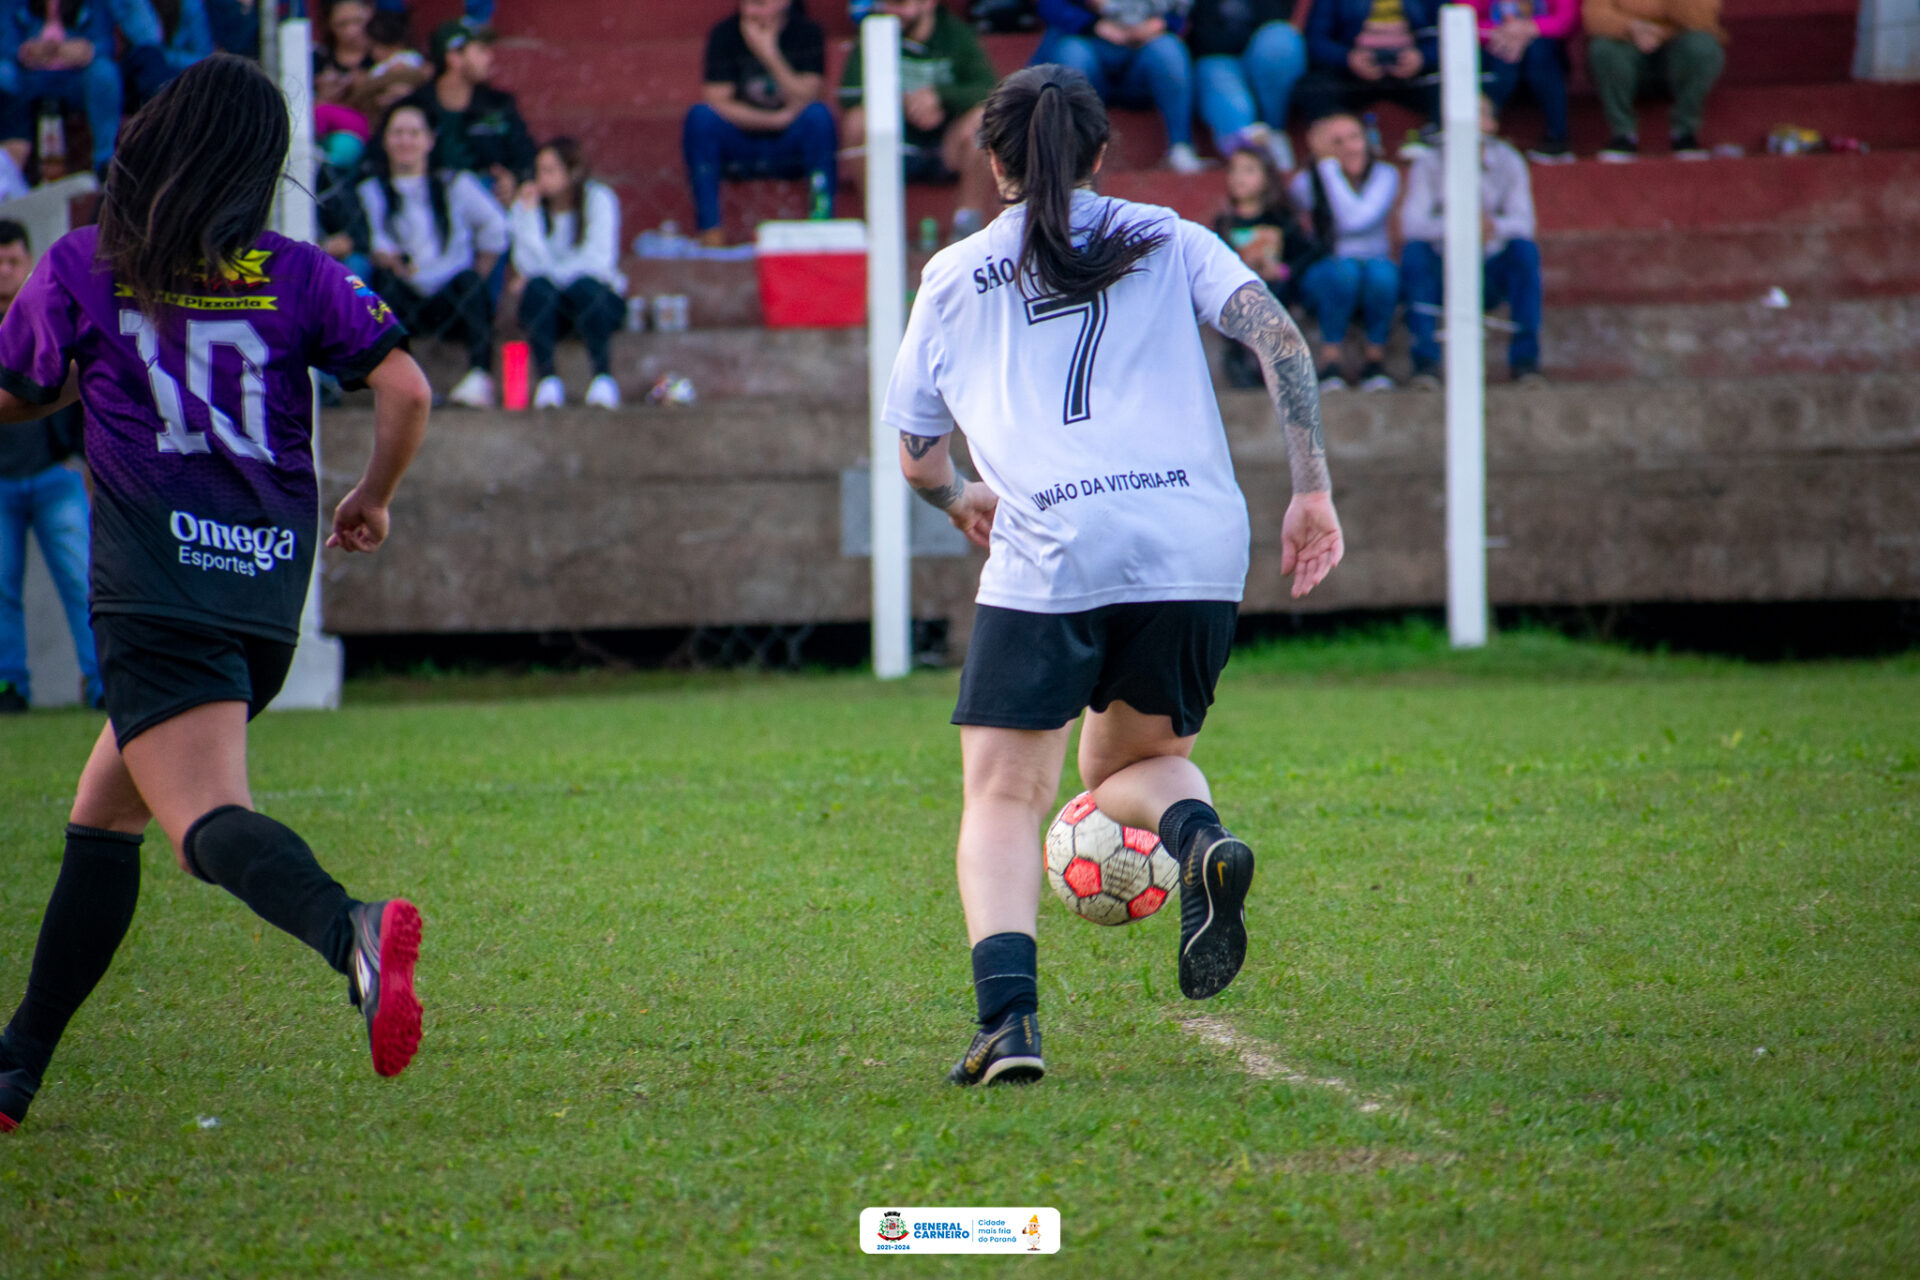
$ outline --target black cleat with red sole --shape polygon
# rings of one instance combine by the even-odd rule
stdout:
[[[414,969],[419,955],[423,923],[416,906],[403,898],[357,905],[351,909],[355,936],[355,950],[350,977],[352,1003],[358,1006],[366,1019],[374,1068],[379,1075],[390,1077],[404,1071],[416,1053],[421,1036],[422,1010],[413,988]]]
[[[1218,825],[1208,825],[1192,833],[1182,862],[1179,979],[1182,994],[1197,1001],[1215,996],[1230,984],[1244,963],[1247,941],[1243,907],[1253,879],[1254,856],[1248,845]]]

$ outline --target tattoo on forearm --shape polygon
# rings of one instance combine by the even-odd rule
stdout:
[[[923,458],[939,444],[941,437],[925,436],[901,431],[900,436],[902,444],[910,458],[917,460]]]
[[[1286,441],[1295,493],[1326,491],[1332,488],[1327,466],[1317,381],[1310,350],[1296,325],[1264,284],[1249,283],[1236,292],[1223,308],[1218,327],[1222,333],[1247,345],[1257,356]]]
[[[965,488],[967,481],[962,477],[956,475],[951,483],[924,487],[910,484],[917,496],[929,504],[943,511],[949,510],[958,500]]]

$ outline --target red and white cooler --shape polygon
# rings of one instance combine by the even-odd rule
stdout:
[[[861,326],[866,320],[867,246],[865,222],[840,218],[836,220],[771,221],[760,224],[757,234],[757,268],[764,323],[771,328],[841,328]]]

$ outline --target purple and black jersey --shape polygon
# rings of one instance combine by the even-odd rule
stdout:
[[[315,552],[318,493],[313,461],[310,366],[357,386],[404,339],[404,331],[378,296],[320,249],[270,232],[212,278],[165,297],[156,321],[95,260],[96,229],[84,227],[60,239],[43,256],[0,326],[0,386],[31,403],[47,404],[59,396],[70,361],[77,362],[85,417],[85,453],[95,481],[91,603],[95,612],[148,614],[194,621],[294,642]]]

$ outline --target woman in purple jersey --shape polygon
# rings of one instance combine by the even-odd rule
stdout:
[[[311,452],[311,366],[374,390],[377,438],[365,474],[334,512],[328,546],[372,553],[386,538],[392,496],[424,433],[431,393],[385,303],[320,250],[264,230],[288,155],[288,105],[252,63],[218,54],[183,72],[126,127],[108,176],[100,222],[54,244],[0,326],[0,422],[31,420],[77,399],[86,407],[86,449],[96,481],[91,605],[110,720],[82,773],[66,834],[65,857],[42,924],[24,998],[0,1038],[0,1133],[21,1122],[68,1022],[104,975],[136,909],[141,835],[157,819],[185,870],[234,894],[263,918],[311,945],[345,976],[367,1022],[375,1070],[390,1076],[406,1067],[419,1043],[421,1011],[411,983],[422,929],[419,913],[406,899],[352,900],[291,829],[253,810],[246,763],[247,722],[277,694],[290,664],[314,553],[317,489]]]

